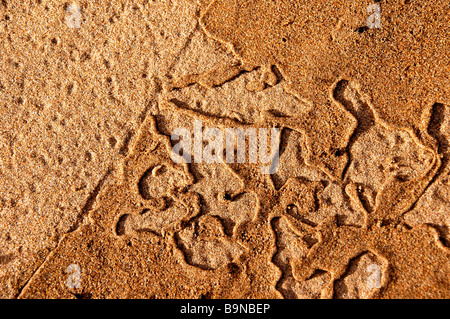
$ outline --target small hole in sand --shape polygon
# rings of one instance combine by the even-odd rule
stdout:
[[[360,27],[355,30],[360,34],[361,34],[366,31],[370,29],[366,26],[362,26],[364,27]]]

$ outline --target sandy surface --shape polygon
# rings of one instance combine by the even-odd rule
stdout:
[[[0,298],[450,298],[450,152],[450,3],[446,0],[353,1],[333,0],[111,0],[101,1],[5,0],[0,3]],[[262,173],[263,161],[238,163],[179,163],[171,158],[171,134],[180,127],[193,134],[199,120],[206,129],[280,129],[279,165],[273,174]],[[381,28],[367,28],[368,7],[375,2],[381,9]]]

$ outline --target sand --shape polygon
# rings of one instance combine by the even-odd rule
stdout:
[[[445,0],[378,1],[308,0],[198,0],[80,1],[74,2],[9,0],[0,2],[0,298],[450,298],[450,170],[449,166],[450,112],[450,3]],[[264,160],[213,163],[206,160],[180,163],[170,155],[177,142],[170,137],[180,127],[193,134],[200,120],[204,130],[224,133],[229,129],[260,130],[279,129],[280,139],[278,169],[266,175]],[[368,6],[375,4],[381,8],[381,28],[367,28]]]

